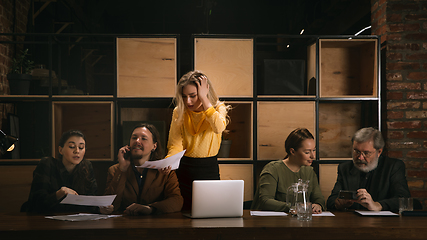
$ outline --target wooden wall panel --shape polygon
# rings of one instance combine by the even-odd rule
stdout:
[[[326,201],[329,196],[330,195],[333,188],[337,179],[337,170],[338,164],[320,164],[319,167],[319,183],[321,191]]]
[[[252,164],[219,164],[220,172],[220,176],[221,180],[244,180],[244,201],[254,200],[253,199],[254,190],[253,185],[253,168]]]
[[[319,154],[320,158],[351,158],[352,145],[351,138],[356,131],[361,128],[361,105],[358,103],[319,103]]]
[[[117,38],[117,97],[173,97],[175,94],[175,89],[177,81],[176,42],[176,38]]]
[[[14,213],[19,212],[22,204],[27,201],[30,191],[34,168],[35,170],[36,166],[24,166],[20,165],[14,166],[4,166],[0,166],[0,212]]]
[[[57,157],[58,143],[62,133],[71,129],[77,129],[83,132],[86,138],[86,151],[85,158],[89,160],[113,160],[113,128],[112,124],[113,114],[113,107],[112,102],[53,102],[53,134],[54,138],[52,143],[53,145],[52,154]]]
[[[284,143],[290,132],[297,128],[307,128],[315,136],[315,102],[306,102],[300,101],[298,102],[259,102],[258,105],[258,160],[272,160],[284,158],[286,154]]]
[[[195,38],[195,69],[203,71],[209,78],[212,82],[218,95],[221,97],[232,97],[236,96],[243,97],[253,97],[253,39],[226,39],[204,38]]]

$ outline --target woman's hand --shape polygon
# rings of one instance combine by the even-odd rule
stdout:
[[[160,169],[157,170],[164,175],[168,175],[169,174],[171,170],[171,166],[169,165],[170,166]]]
[[[110,206],[99,206],[100,213],[103,214],[111,214],[114,210],[114,206],[112,205],[108,205]]]
[[[313,205],[312,203],[312,213],[314,214],[318,214],[322,213],[322,207],[318,204],[314,203]]]
[[[119,169],[123,172],[126,172],[128,168],[130,165],[130,159],[125,159],[125,154],[131,150],[129,146],[127,145],[119,149],[118,156]]]
[[[72,189],[71,189],[67,187],[64,186],[62,187],[56,192],[56,196],[58,200],[65,196],[65,195],[70,194],[74,195],[78,195],[78,193]]]
[[[197,78],[201,81],[200,82],[196,81],[197,86],[198,90],[198,97],[201,102],[202,102],[204,110],[206,110],[212,106],[207,96],[209,91],[209,85],[207,81],[207,77],[205,76],[201,76]]]
[[[148,215],[152,213],[152,209],[150,206],[133,203],[134,204],[129,205],[124,212],[125,214],[132,215]]]

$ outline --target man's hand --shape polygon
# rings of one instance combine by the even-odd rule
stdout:
[[[357,192],[358,199],[356,202],[360,204],[369,210],[374,211],[381,211],[382,209],[382,205],[378,202],[374,202],[371,196],[367,191],[366,189],[358,189]]]
[[[99,209],[101,214],[111,214],[114,210],[114,206],[112,205],[108,205],[110,206],[100,206]]]
[[[151,214],[153,210],[152,209],[150,206],[133,203],[134,204],[129,205],[124,212],[125,214],[132,215],[147,215]]]
[[[131,150],[129,146],[127,145],[119,149],[118,156],[119,169],[123,172],[126,172],[128,168],[130,165],[130,159],[125,159],[125,153],[130,151]]]
[[[344,210],[344,209],[348,208],[353,205],[353,203],[357,200],[345,199],[336,198],[335,201],[335,205],[336,209],[340,210]]]

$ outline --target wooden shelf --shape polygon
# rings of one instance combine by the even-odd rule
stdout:
[[[312,101],[299,101],[297,102],[287,101],[281,102],[258,102],[258,137],[257,141],[258,151],[258,160],[275,159],[281,159],[286,156],[286,152],[284,146],[285,141],[290,132],[297,128],[307,128],[315,136],[315,103]]]
[[[351,158],[351,151],[352,147],[351,138],[355,132],[364,126],[368,126],[377,127],[378,122],[376,120],[377,118],[375,113],[378,109],[367,108],[363,102],[351,102],[337,102],[325,103],[323,102],[319,104],[319,130],[319,144],[318,149],[320,158]]]
[[[217,93],[221,97],[253,97],[253,39],[240,39],[208,38],[194,38],[194,49],[195,53],[194,60],[194,69],[203,71],[209,78],[213,84]]]
[[[233,107],[229,114],[231,121],[227,127],[228,133],[223,133],[223,138],[232,140],[229,158],[219,158],[222,160],[234,160],[238,159],[243,160],[248,160],[252,159],[253,126],[252,122],[253,116],[253,111],[252,102],[229,101],[225,102]]]
[[[117,97],[173,97],[175,94],[175,89],[177,81],[176,72],[177,74],[177,63],[176,58],[177,47],[175,38],[117,38]]]
[[[377,97],[378,79],[377,39],[319,39],[319,68],[320,78],[319,76],[320,97],[352,97],[356,96],[365,97]],[[313,55],[313,50],[309,52]]]
[[[86,138],[86,152],[85,157],[86,159],[103,161],[108,160],[113,160],[113,139],[114,139],[112,119],[114,119],[113,102],[104,101],[100,102],[79,102],[68,101],[64,102],[53,102],[52,127],[52,137],[53,141],[52,146],[52,156],[58,157],[58,143],[62,133],[71,129],[76,129],[82,131]]]

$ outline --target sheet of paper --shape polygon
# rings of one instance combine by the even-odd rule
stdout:
[[[46,216],[45,218],[57,220],[68,221],[80,221],[97,220],[111,218],[116,217],[120,217],[123,215],[113,215],[93,214],[89,214],[82,213],[78,214],[69,215],[55,216]]]
[[[170,166],[171,166],[171,169],[174,170],[178,169],[180,162],[180,161],[184,154],[186,150],[183,151],[178,153],[167,158],[160,160],[152,161],[148,161],[143,164],[144,165],[136,166],[138,168],[142,168],[161,169]]]
[[[284,212],[265,211],[250,211],[251,216],[286,216],[289,215]]]
[[[392,211],[364,211],[356,210],[355,212],[363,216],[399,216],[399,214],[391,212]]]
[[[312,214],[313,217],[320,216],[336,216],[334,214],[328,211],[323,211],[322,213],[318,214]]]
[[[107,206],[111,205],[114,200],[116,196],[116,195],[97,196],[93,196],[77,195],[67,194],[67,196],[59,203],[66,204],[80,205],[89,206]]]

